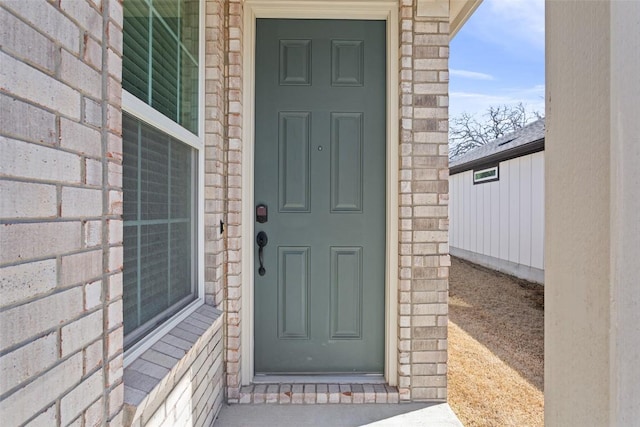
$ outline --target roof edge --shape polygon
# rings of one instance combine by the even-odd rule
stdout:
[[[450,21],[450,40],[454,38],[454,37],[479,6],[483,0],[449,0],[451,13],[449,23]]]
[[[478,168],[490,166],[498,163],[542,151],[545,149],[545,137],[537,140],[506,150],[486,156],[482,158],[472,160],[466,163],[460,164],[450,167],[449,171],[449,175],[453,175]]]

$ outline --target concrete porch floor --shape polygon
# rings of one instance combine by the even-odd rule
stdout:
[[[232,405],[223,405],[221,412],[214,423],[214,427],[293,426],[363,426],[444,427],[464,427],[447,403],[432,404],[424,403],[408,403],[406,404],[367,404],[355,405],[349,404],[305,405],[244,405],[240,404]]]

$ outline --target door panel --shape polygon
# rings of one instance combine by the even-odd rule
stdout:
[[[332,86],[362,86],[364,73],[364,52],[362,40],[332,40],[332,57],[331,61],[332,65]]]
[[[278,313],[279,339],[309,339],[309,284],[310,280],[309,261],[310,247],[278,247],[278,291],[279,297],[277,313]]]
[[[362,248],[341,248],[331,247],[331,339],[361,339],[362,315]]]
[[[363,158],[362,121],[363,113],[331,113],[331,165],[330,169],[331,177],[331,212],[361,212],[363,199],[362,190],[362,162]]]
[[[264,276],[258,274],[260,258],[256,252],[254,301],[255,319],[255,373],[382,373],[384,366],[385,182],[386,113],[385,108],[385,22],[379,21],[277,20],[257,20],[256,50],[255,203],[269,206],[269,221],[255,224],[256,234],[263,230],[268,236],[268,243],[263,249]]]
[[[311,85],[310,75],[311,69],[311,40],[279,40],[280,50],[279,65],[280,85]]]
[[[279,212],[309,212],[310,202],[310,112],[281,112],[279,122],[279,159],[278,166],[279,176],[278,180],[279,186]]]

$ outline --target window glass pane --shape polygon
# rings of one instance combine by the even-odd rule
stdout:
[[[474,183],[494,181],[498,179],[498,167],[494,167],[476,171],[474,171],[473,177]]]
[[[169,290],[168,281],[169,270],[168,247],[168,224],[160,224],[154,225],[141,226],[140,263],[140,304],[141,308],[140,323],[148,321],[163,311],[168,307],[168,294]]]
[[[177,37],[163,23],[159,16],[154,14],[153,20],[152,61],[152,99],[151,106],[173,120],[177,122],[178,104],[178,66],[180,59]]]
[[[138,339],[195,298],[196,262],[195,214],[196,162],[197,157],[193,148],[124,113],[123,118],[123,183],[125,220],[124,225],[124,260],[123,293],[125,333],[125,345],[129,346]]]
[[[198,56],[199,48],[198,44],[199,40],[199,0],[185,0],[182,2],[181,19],[180,38],[183,48],[181,52],[180,123],[195,134],[198,130],[198,107],[199,103],[198,94]]]
[[[180,106],[180,123],[192,132],[197,134],[198,130],[198,107],[199,103],[198,94],[198,67],[197,63],[193,61],[192,57],[183,51],[182,56],[181,70],[182,80]]]
[[[495,171],[488,171],[484,172],[476,173],[476,179],[479,179],[491,177],[495,175]]]
[[[181,6],[181,20],[180,39],[186,51],[190,53],[197,62],[198,54],[199,24],[199,0],[183,0]]]
[[[139,322],[138,303],[139,299],[138,294],[137,265],[138,257],[138,248],[137,243],[138,241],[137,226],[125,226],[123,230],[124,257],[123,268],[123,309],[124,335],[128,334],[139,326]]]
[[[150,11],[144,1],[140,0],[126,0],[124,4],[123,45],[122,84],[124,89],[145,102],[148,102],[149,90],[149,39],[150,35],[149,28],[149,15]]]
[[[178,34],[179,28],[180,16],[179,14],[181,7],[180,1],[174,0],[153,0],[153,6],[156,10],[158,14],[162,17],[167,25],[174,34]]]
[[[141,220],[164,219],[168,218],[168,211],[169,193],[168,189],[169,179],[169,137],[147,126],[143,126],[141,144],[140,196],[141,210]]]
[[[125,0],[124,8],[123,88],[172,120],[194,133],[198,132],[198,94],[199,16],[200,0]]]
[[[190,243],[181,237],[190,233],[190,223],[182,222],[184,223],[175,223],[171,225],[171,240],[170,244],[171,270],[171,285],[170,304],[173,304],[188,296],[191,292],[192,273],[191,262],[191,252],[193,247]]]
[[[193,175],[191,170],[192,158],[192,149],[184,144],[174,142],[171,146],[171,217],[174,219],[188,219],[191,215],[191,194],[182,190],[188,187]]]
[[[124,221],[136,220],[138,207],[138,179],[137,172],[139,167],[138,162],[139,158],[138,153],[138,135],[139,127],[137,122],[125,114],[123,117],[123,151],[125,154],[123,157],[123,199],[124,203],[123,216]]]

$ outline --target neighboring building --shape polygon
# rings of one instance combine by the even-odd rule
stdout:
[[[437,1],[105,0],[0,0],[0,97],[1,211],[0,412],[3,425],[210,425],[223,402],[333,402],[338,395],[342,402],[444,401],[446,397],[448,253],[447,236],[447,138],[449,41],[480,1]],[[257,374],[305,372],[349,374],[341,388],[291,385]],[[355,374],[373,374],[377,384],[362,384]],[[258,251],[256,235],[267,232],[266,246]],[[287,18],[325,19],[301,24]]]
[[[544,119],[539,119],[517,131],[488,143],[452,160],[450,164],[449,189],[450,193],[449,208],[450,227],[449,240],[451,254],[484,266],[542,284],[544,280],[544,140],[545,131]]]

